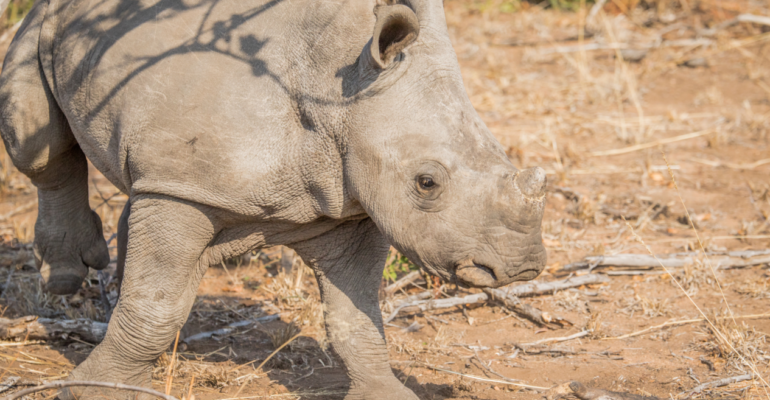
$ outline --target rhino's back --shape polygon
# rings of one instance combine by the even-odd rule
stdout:
[[[97,168],[122,189],[132,193],[161,193],[249,213],[264,213],[266,209],[285,206],[285,197],[294,198],[302,195],[302,183],[308,179],[295,163],[297,157],[330,154],[323,139],[309,136],[302,126],[297,114],[297,98],[304,95],[297,87],[297,62],[305,57],[290,53],[305,51],[300,35],[304,0],[237,0],[132,2],[126,1],[74,0],[50,12],[46,24],[56,24],[56,33],[50,45],[41,44],[41,53],[50,47],[55,89],[58,100],[68,117],[78,142]],[[311,213],[303,209],[284,211],[298,215]],[[242,209],[260,203],[259,211]]]

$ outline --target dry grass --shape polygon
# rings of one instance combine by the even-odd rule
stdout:
[[[288,341],[301,332],[300,328],[293,324],[288,324],[282,327],[266,330],[264,331],[269,337],[272,344],[275,349],[279,348],[288,342]]]
[[[648,318],[653,318],[672,315],[672,309],[668,299],[661,299],[649,298],[643,295],[637,294],[633,298],[620,300],[616,312],[625,314],[632,318],[637,315],[642,315]]]
[[[70,319],[85,318],[105,322],[105,317],[100,294],[96,272],[92,270],[86,279],[85,288],[74,295],[66,296],[54,295],[43,290],[43,283],[38,273],[30,272],[26,270],[15,270],[8,280],[8,272],[0,280],[9,284],[3,292],[1,300],[8,306],[4,314],[11,316],[37,315],[51,318],[56,317],[65,317]],[[108,298],[114,303],[117,297],[117,283],[113,283],[107,286]]]
[[[770,299],[770,282],[767,280],[763,281],[759,281],[755,279],[747,280],[740,283],[733,287],[734,291],[751,299]]]
[[[714,313],[711,319],[714,323],[713,327],[708,325],[703,328],[709,335],[696,346],[701,350],[724,361],[730,373],[745,373],[750,372],[758,366],[763,364],[767,365],[770,360],[770,352],[767,335],[758,331],[744,322],[734,322],[729,318],[720,317],[719,313]]]
[[[704,287],[716,288],[717,286],[715,277],[710,268],[706,265],[702,259],[697,259],[695,263],[686,265],[679,271],[674,273],[675,278],[690,295],[696,294],[701,287],[706,286]],[[673,281],[672,284],[676,285]]]
[[[575,311],[581,313],[589,313],[587,301],[583,298],[579,292],[575,291],[566,290],[558,292],[551,297],[550,302],[557,308],[564,311]]]

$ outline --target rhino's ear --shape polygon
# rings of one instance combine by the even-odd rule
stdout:
[[[412,9],[402,4],[394,4],[396,5],[379,6],[375,8],[376,21],[372,41],[370,42],[368,51],[371,61],[371,65],[376,68],[383,69],[387,67],[393,60],[397,56],[409,45],[415,41],[419,33],[419,22],[416,15]]]

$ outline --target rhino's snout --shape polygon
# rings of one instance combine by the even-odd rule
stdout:
[[[541,199],[545,196],[546,182],[546,173],[541,167],[532,167],[519,172],[516,176],[514,181],[521,191],[526,197],[537,199]]]
[[[457,278],[464,283],[474,287],[489,287],[496,286],[497,277],[493,269],[484,265],[478,264],[471,260],[463,261],[457,266],[456,271]]]
[[[525,281],[533,279],[541,272],[545,264],[545,257],[534,257],[536,258],[514,268],[497,268],[468,259],[460,263],[456,268],[456,276],[459,281],[471,287],[498,287],[503,286],[515,281]]]

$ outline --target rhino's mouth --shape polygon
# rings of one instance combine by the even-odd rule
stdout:
[[[458,264],[455,271],[458,279],[464,283],[473,287],[490,287],[497,286],[497,282],[498,280],[493,268],[475,262],[471,259],[466,259]]]
[[[467,259],[457,264],[455,274],[458,281],[463,284],[473,287],[498,287],[516,281],[525,281],[533,279],[538,276],[542,269],[532,264],[527,264],[520,266],[525,268],[518,269],[514,272],[506,272],[507,276],[499,276],[496,272],[501,270],[476,261],[472,259]]]

